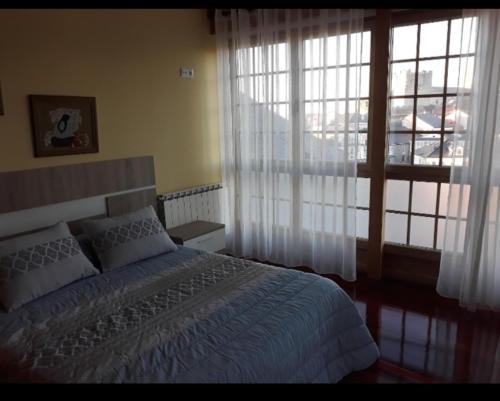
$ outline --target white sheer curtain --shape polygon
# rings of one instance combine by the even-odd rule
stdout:
[[[464,12],[462,35],[462,51],[459,76],[461,80],[457,105],[457,124],[453,149],[456,158],[451,168],[451,177],[445,233],[437,290],[441,295],[459,299],[462,306],[466,306],[470,309],[481,308],[500,310],[500,208],[499,197],[500,175],[500,100],[499,96],[500,84],[500,10],[469,10]],[[475,58],[465,56],[475,52]],[[458,162],[462,159],[461,150],[463,148],[463,164]],[[463,127],[465,133],[457,134]]]
[[[335,273],[350,281],[356,278],[356,184],[357,134],[359,127],[363,14],[361,10],[266,10],[244,10],[216,11],[216,19],[221,147],[221,167],[225,191],[223,213],[227,229],[227,245],[236,256],[252,257],[289,266],[306,265],[321,273]]]

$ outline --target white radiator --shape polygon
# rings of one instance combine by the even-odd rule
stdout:
[[[220,193],[222,189],[222,184],[214,184],[161,195],[158,196],[159,210],[160,217],[167,229],[194,221],[199,220],[203,220],[213,222],[220,222]]]

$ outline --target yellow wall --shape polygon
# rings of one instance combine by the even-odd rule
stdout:
[[[145,155],[153,155],[155,160],[157,189],[159,193],[220,181],[218,136],[215,38],[210,33],[205,10],[0,10],[0,78],[4,101],[5,115],[0,117],[0,172]],[[37,158],[33,156],[32,138],[28,102],[28,94],[96,96],[100,153],[84,155]],[[194,79],[181,79],[178,72],[181,66],[194,68]]]

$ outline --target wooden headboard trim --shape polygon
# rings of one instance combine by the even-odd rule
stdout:
[[[0,173],[0,213],[6,213],[69,201],[155,185],[154,162],[152,156],[141,157],[95,162],[27,170]]]

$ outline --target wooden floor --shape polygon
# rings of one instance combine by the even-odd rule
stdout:
[[[402,282],[382,280],[378,281],[362,278],[354,283],[348,283],[333,277],[328,277],[335,281],[351,296],[379,347],[381,358],[375,365],[364,371],[354,373],[344,378],[343,383],[500,383],[500,313],[488,312],[471,312],[459,307],[458,302],[439,296],[432,287],[413,285]]]

